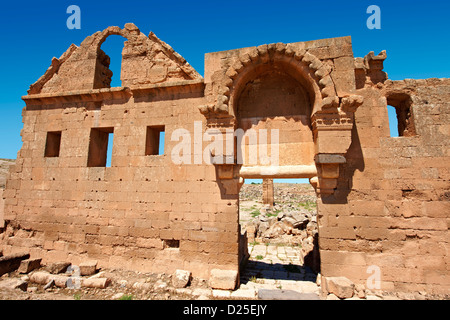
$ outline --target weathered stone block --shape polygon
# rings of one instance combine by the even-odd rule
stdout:
[[[89,276],[95,274],[97,269],[97,261],[86,261],[88,262],[83,262],[79,264],[80,271],[80,275],[85,276]]]
[[[22,260],[28,259],[31,256],[27,253],[17,253],[19,254],[14,254],[0,257],[0,276],[6,273],[8,273],[14,271],[18,269],[20,265]]]
[[[21,273],[28,273],[36,269],[40,268],[41,264],[41,258],[37,258],[39,259],[30,259],[22,260],[18,269],[18,272]]]
[[[29,278],[30,280],[30,282],[44,285],[48,283],[51,275],[50,273],[42,271],[38,271],[32,273]]]
[[[112,281],[108,278],[93,278],[89,279],[82,279],[81,284],[82,287],[91,288],[103,289],[107,287],[111,282]]]
[[[323,285],[325,279],[325,287],[328,293],[330,293],[334,294],[341,299],[350,298],[353,296],[354,290],[354,283],[348,279],[344,277],[322,277],[322,283]]]
[[[258,289],[258,298],[261,300],[320,300],[319,296],[314,293],[301,293],[297,291],[289,290],[283,290],[275,289],[277,290],[263,289]]]
[[[209,283],[211,287],[211,288],[215,289],[228,290],[233,290],[236,288],[238,277],[238,271],[234,270],[230,270],[212,269],[210,274],[210,278]]]
[[[27,291],[28,283],[25,281],[18,279],[7,279],[0,282],[0,289],[4,288],[7,289],[13,290],[15,289],[19,289],[23,291]]]
[[[182,270],[176,270],[174,274],[172,276],[172,285],[176,288],[184,288],[189,284],[191,277],[191,273],[190,271]]]
[[[58,274],[66,272],[68,268],[71,264],[70,262],[54,262],[56,263],[51,263],[51,264],[46,266],[46,270],[52,274]]]

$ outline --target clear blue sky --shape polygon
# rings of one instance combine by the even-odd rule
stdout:
[[[0,51],[1,70],[0,85],[1,90],[0,105],[2,118],[0,129],[0,158],[15,158],[21,146],[20,131],[22,127],[21,110],[24,106],[21,96],[26,94],[27,89],[49,68],[52,57],[59,57],[72,43],[79,45],[85,37],[112,25],[123,27],[126,22],[133,22],[147,35],[151,30],[161,39],[169,44],[189,62],[200,74],[204,73],[204,53],[277,42],[295,42],[342,36],[352,36],[355,57],[362,57],[371,51],[387,50],[388,58],[385,63],[385,70],[393,80],[408,78],[450,77],[450,2],[441,0],[417,1],[336,0],[308,1],[297,0],[259,1],[216,0],[200,1],[113,1],[46,1],[2,1],[0,17],[3,26],[0,33],[2,47]],[[119,85],[120,62],[123,39],[119,37],[109,37],[101,48],[112,57],[113,86]],[[367,7],[374,4],[381,8],[382,30],[370,30],[366,27]],[[81,8],[81,30],[70,30],[66,27],[67,7],[74,4]]]

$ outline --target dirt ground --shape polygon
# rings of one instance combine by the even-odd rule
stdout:
[[[189,287],[191,289],[187,293],[182,290],[178,290],[171,285],[171,275],[143,273],[120,270],[101,270],[101,277],[106,277],[111,279],[111,283],[106,289],[97,289],[87,288],[73,289],[52,287],[44,290],[44,286],[29,282],[27,292],[20,289],[5,288],[1,283],[7,283],[13,279],[17,279],[28,280],[27,275],[18,274],[17,271],[4,275],[0,279],[0,300],[187,300],[193,298],[192,294],[188,294],[194,289],[209,289],[206,281],[193,279]]]

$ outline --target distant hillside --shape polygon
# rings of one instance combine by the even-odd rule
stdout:
[[[5,188],[7,173],[8,175],[9,166],[14,164],[15,162],[15,160],[9,159],[0,159],[0,188],[4,189]]]

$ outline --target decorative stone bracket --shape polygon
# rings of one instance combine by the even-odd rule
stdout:
[[[224,165],[216,165],[216,173],[217,181],[221,184],[224,189],[226,194],[229,195],[234,194],[238,194],[240,189],[244,182],[244,179],[240,178],[238,174],[237,165],[222,164]]]
[[[315,158],[316,165],[318,170],[318,177],[315,177],[309,180],[313,186],[318,194],[325,195],[329,195],[333,194],[337,186],[337,180],[339,177],[339,164],[346,164],[346,159],[343,155],[335,154],[318,154]]]
[[[309,180],[314,187],[319,195],[329,195],[334,194],[339,176],[339,166],[346,163],[345,156],[352,142],[352,130],[354,123],[354,114],[356,110],[363,102],[363,96],[352,95],[351,96],[340,98],[332,108],[327,108],[313,115],[312,119],[312,123],[316,152],[315,161],[318,173],[318,176]]]

